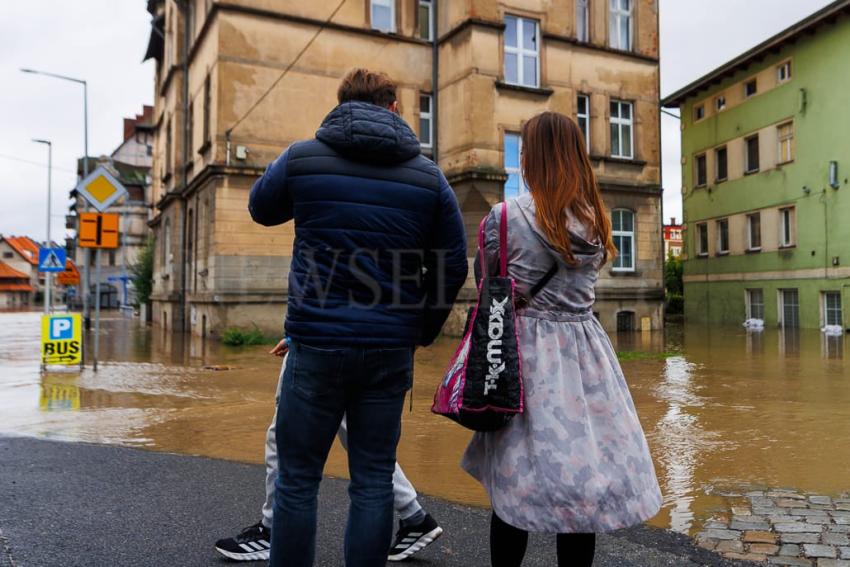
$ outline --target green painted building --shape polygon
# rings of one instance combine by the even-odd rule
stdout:
[[[740,324],[747,318],[763,319],[766,326],[815,328],[831,323],[850,330],[850,108],[850,0],[837,1],[662,100],[664,107],[680,109],[682,130],[682,169],[685,254],[684,273],[685,317],[690,322],[717,324]]]

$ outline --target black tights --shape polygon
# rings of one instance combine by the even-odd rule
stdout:
[[[512,526],[506,523],[493,513],[491,518],[490,531],[490,543],[491,563],[492,567],[517,567],[521,566],[528,545],[528,532]],[[569,533],[567,534],[558,534],[556,539],[557,551],[557,567],[591,567],[593,562],[595,550],[595,533]]]

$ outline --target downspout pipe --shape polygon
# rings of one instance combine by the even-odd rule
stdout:
[[[190,20],[193,16],[190,2],[186,0],[177,0],[183,15],[183,54],[182,69],[183,73],[182,96],[182,121],[183,133],[182,156],[182,186],[180,192],[180,200],[182,204],[181,272],[179,297],[180,305],[180,315],[181,331],[185,332],[188,328],[187,321],[187,273],[188,267],[186,263],[188,256],[188,199],[185,194],[188,185],[189,139],[189,58],[191,43],[190,33],[191,27]]]
[[[439,165],[439,115],[439,37],[438,32],[439,0],[434,0],[432,7],[432,27],[431,31],[432,41],[432,121],[433,125],[432,144],[432,153],[433,161]]]

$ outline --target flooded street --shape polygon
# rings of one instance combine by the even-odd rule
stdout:
[[[816,330],[786,335],[772,328],[754,336],[741,328],[670,327],[665,333],[632,334],[613,337],[644,428],[648,436],[665,499],[664,509],[651,523],[694,535],[710,517],[726,514],[736,494],[754,490],[785,488],[820,495],[837,495],[850,489],[850,375],[844,357],[850,347],[846,337],[824,339]],[[107,318],[101,346],[102,365],[98,371],[38,373],[39,313],[4,313],[0,315],[0,433],[74,441],[116,444],[257,463],[263,460],[264,433],[273,413],[273,398],[281,361],[267,354],[268,346],[235,348],[140,327],[135,321]],[[399,461],[419,491],[467,504],[487,504],[482,488],[457,467],[470,433],[447,420],[430,414],[431,398],[457,340],[447,339],[417,353],[412,412],[405,410]],[[330,475],[346,476],[345,454],[335,445],[327,470]],[[258,507],[263,487],[257,486]]]

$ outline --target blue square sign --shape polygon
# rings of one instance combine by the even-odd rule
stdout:
[[[49,327],[49,340],[69,340],[73,339],[74,330],[72,317],[54,317],[50,320]]]
[[[39,264],[38,268],[40,272],[61,272],[65,271],[66,261],[66,251],[61,248],[47,248],[41,247],[39,250]]]

